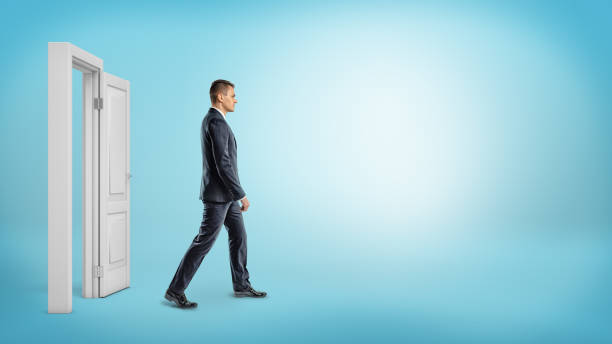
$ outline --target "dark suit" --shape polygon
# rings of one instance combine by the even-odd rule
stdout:
[[[238,178],[237,159],[237,145],[232,131],[221,113],[211,108],[202,121],[201,132],[201,140],[203,167],[200,196],[204,206],[203,217],[199,231],[195,237],[180,263],[169,288],[179,294],[184,292],[205,256],[210,250],[219,233],[221,228],[225,223],[228,233],[232,279],[234,290],[243,290],[250,286],[247,265],[247,252],[246,233],[238,200],[242,199],[245,195]]]
[[[246,195],[240,184],[238,175],[237,156],[237,146],[235,138],[231,129],[221,113],[216,110],[211,108],[203,120],[201,128],[202,164],[203,171],[200,192],[200,199],[206,202],[223,202],[236,201],[241,199]]]

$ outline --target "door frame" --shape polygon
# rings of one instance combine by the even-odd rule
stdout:
[[[94,100],[100,97],[100,82],[103,71],[103,60],[87,52],[68,42],[48,42],[48,313],[72,313],[72,142],[72,68],[77,69],[83,73],[82,146],[83,197],[82,248],[83,253],[82,276],[82,295],[86,298],[99,297],[99,284],[94,272],[94,267],[99,265],[99,246],[98,242],[99,230],[99,121],[100,111],[94,108]]]

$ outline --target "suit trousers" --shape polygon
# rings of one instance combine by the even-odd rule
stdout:
[[[199,230],[181,261],[169,287],[173,292],[181,294],[186,289],[205,256],[210,250],[216,239],[222,226],[225,225],[228,232],[230,263],[233,287],[235,291],[243,290],[250,286],[249,275],[247,268],[247,238],[240,206],[238,201],[233,201],[222,203],[204,201],[203,218]]]

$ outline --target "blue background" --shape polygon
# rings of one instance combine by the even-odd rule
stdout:
[[[1,158],[0,239],[2,290],[1,341],[133,341],[168,342],[175,338],[213,342],[454,342],[477,343],[608,342],[612,340],[612,227],[612,41],[611,6],[606,2],[454,1],[418,2],[220,2],[202,3],[40,2],[3,2],[0,17],[2,77],[0,81],[0,142]],[[74,90],[73,211],[73,314],[47,315],[47,45],[48,41],[68,41],[103,59],[106,71],[131,81],[131,288],[104,299],[81,298],[81,149],[80,88]],[[193,312],[169,307],[162,296],[201,220],[202,205],[198,198],[201,168],[199,127],[209,104],[209,84],[219,77],[235,82],[238,105],[227,117],[238,141],[241,181],[253,205],[244,216],[249,239],[249,268],[253,285],[270,293],[265,300],[232,298],[226,231],[221,234],[186,292],[201,305]],[[80,73],[74,72],[75,85],[80,85]]]

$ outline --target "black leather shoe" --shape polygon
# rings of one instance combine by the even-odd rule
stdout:
[[[266,296],[267,294],[266,292],[254,290],[250,285],[247,289],[238,291],[234,291],[234,293],[236,297],[247,297],[262,298]]]
[[[169,301],[174,302],[180,308],[193,308],[197,307],[197,303],[188,301],[185,295],[186,294],[177,294],[169,289],[166,291],[165,298]]]

